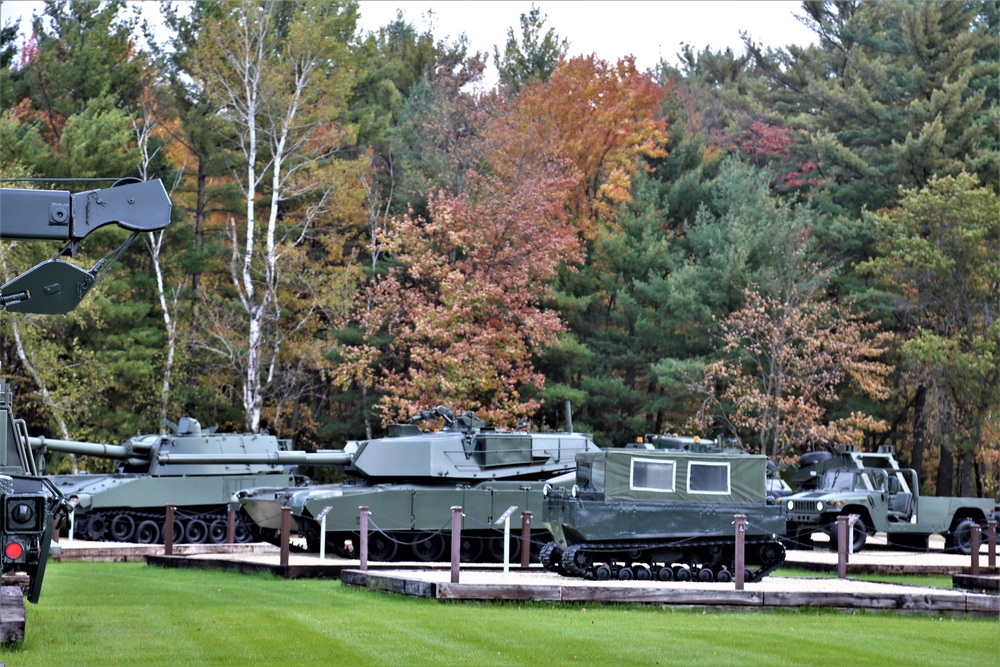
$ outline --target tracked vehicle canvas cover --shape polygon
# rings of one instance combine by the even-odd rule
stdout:
[[[766,502],[766,457],[759,455],[734,455],[659,451],[608,450],[604,452],[579,454],[577,458],[578,468],[578,483],[583,491],[602,493],[607,500],[667,500],[713,502]]]

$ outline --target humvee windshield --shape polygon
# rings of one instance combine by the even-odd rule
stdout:
[[[847,470],[832,470],[826,472],[819,481],[817,488],[823,490],[856,490],[871,491],[884,489],[886,482],[886,474],[880,470],[851,471]]]

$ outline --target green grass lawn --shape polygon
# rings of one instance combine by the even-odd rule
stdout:
[[[27,606],[26,640],[19,649],[0,649],[0,660],[9,666],[201,665],[633,665],[870,665],[885,661],[910,665],[986,664],[983,659],[995,660],[1000,645],[1000,625],[996,620],[823,611],[724,612],[701,610],[665,609],[657,605],[446,603],[350,589],[332,581],[279,579],[275,577],[200,570],[169,570],[138,564],[50,563],[40,604]]]

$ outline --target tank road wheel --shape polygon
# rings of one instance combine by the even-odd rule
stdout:
[[[185,543],[185,537],[184,524],[179,520],[181,519],[175,517],[173,524],[173,545]],[[163,538],[164,542],[166,538],[166,524],[164,520]]]
[[[662,582],[667,582],[673,580],[674,576],[674,573],[671,567],[668,565],[659,568],[657,572],[657,579]]]
[[[132,540],[135,534],[136,524],[134,518],[128,513],[115,516],[110,523],[110,529],[112,537],[117,541],[122,542],[128,542]]]
[[[635,566],[634,569],[635,575],[637,580],[644,581],[651,580],[652,576],[651,570],[647,567],[643,566]]]
[[[90,517],[87,526],[87,538],[92,541],[102,541],[104,538],[108,528],[107,522],[105,518],[102,514],[95,514]]]
[[[426,532],[422,532],[414,535],[411,544],[411,550],[416,560],[423,562],[440,562],[445,560],[446,546],[445,539],[440,533]]]
[[[228,529],[228,520],[216,517],[209,526],[209,539],[212,544],[224,544],[226,541]]]
[[[460,545],[460,558],[461,562],[476,562],[481,558],[483,551],[483,539],[477,536],[467,535],[462,535]]]
[[[678,566],[674,574],[674,578],[678,581],[690,581],[692,577],[692,574],[689,568],[682,566]]]
[[[624,581],[630,580],[634,579],[635,575],[633,570],[630,566],[626,566],[619,569],[618,575],[618,579]]]
[[[504,556],[504,539],[502,534],[492,536],[487,539],[487,544],[488,552],[492,562],[502,563]],[[517,537],[512,536],[509,542],[509,558],[512,563],[518,561],[520,557],[521,540]]]
[[[234,542],[243,544],[253,542],[254,538],[253,534],[246,523],[247,519],[237,516],[234,533]]]
[[[159,525],[155,521],[149,520],[145,520],[140,522],[136,529],[136,541],[141,544],[153,544],[160,543],[160,539],[161,533]]]
[[[699,581],[704,582],[710,582],[714,580],[715,576],[713,572],[709,567],[703,567],[698,570],[698,577]]]
[[[542,546],[539,555],[539,561],[545,570],[561,573],[562,567],[561,563],[562,551],[556,542],[550,541]]]
[[[610,579],[612,574],[611,568],[607,565],[599,565],[595,570],[594,575],[596,580],[604,581]]]
[[[964,518],[957,524],[948,541],[951,546],[950,551],[966,555],[971,555],[972,551],[972,528],[976,525],[976,521],[970,518]]]
[[[186,523],[184,531],[186,538],[188,544],[202,544],[207,540],[209,531],[208,526],[205,522],[199,519],[193,519]]]
[[[579,576],[585,575],[592,565],[592,557],[578,545],[574,545],[569,547],[562,553],[561,560],[563,570],[569,574]]]
[[[389,536],[382,533],[370,533],[368,540],[368,544],[369,558],[374,561],[391,561],[395,558],[397,551],[397,543]]]
[[[732,581],[732,574],[728,570],[722,569],[716,573],[715,578],[717,582],[724,583],[728,583]]]

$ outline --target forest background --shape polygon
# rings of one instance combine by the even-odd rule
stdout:
[[[903,464],[922,471],[923,493],[997,496],[1000,491],[1000,87],[1000,4],[995,0],[940,2],[804,2],[801,10],[818,39],[809,47],[764,48],[747,37],[742,53],[683,47],[679,63],[640,72],[631,57],[568,56],[568,44],[534,7],[491,53],[471,53],[464,37],[446,41],[399,18],[375,32],[360,34],[355,2],[199,0],[184,14],[165,8],[166,41],[119,1],[49,0],[25,43],[14,25],[0,25],[0,173],[5,187],[95,188],[51,179],[161,178],[173,200],[173,224],[119,261],[75,312],[61,317],[5,314],[0,321],[0,365],[32,434],[112,443],[185,415],[227,430],[276,432],[302,449],[335,448],[434,405],[474,411],[496,426],[564,429],[563,406],[572,404],[574,429],[591,432],[600,446],[620,446],[646,433],[679,432],[730,437],[787,465],[804,452],[848,443],[867,448],[893,444]],[[41,243],[0,244],[2,281],[55,253]],[[75,261],[87,268],[122,242],[125,232],[109,229],[90,237]],[[99,469],[108,462],[65,459],[51,467]],[[496,86],[481,85],[490,58],[500,73]]]

